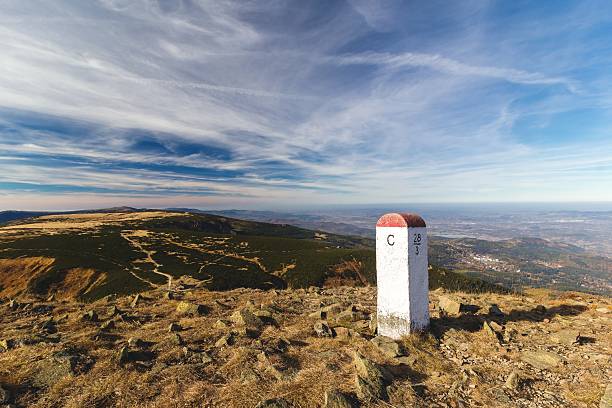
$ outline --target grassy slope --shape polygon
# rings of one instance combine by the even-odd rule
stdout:
[[[151,257],[158,265],[158,271],[177,278],[186,274],[207,282],[208,289],[225,290],[239,287],[270,288],[321,286],[334,271],[335,266],[349,261],[355,262],[368,282],[375,284],[375,254],[371,246],[373,241],[364,238],[327,234],[325,239],[315,239],[315,231],[290,226],[238,220],[218,216],[189,214],[149,220],[127,222],[121,225],[106,226],[96,230],[69,231],[53,235],[38,235],[0,244],[0,257],[9,258],[40,256],[55,258],[55,262],[49,272],[31,281],[29,290],[43,295],[59,284],[70,268],[90,268],[107,274],[106,281],[81,297],[86,300],[93,300],[112,293],[127,294],[150,288],[147,283],[136,278],[130,271],[155,284],[164,284],[165,278],[153,272],[154,267],[152,263],[133,262],[144,258],[144,253],[133,246],[121,236],[122,231],[144,229],[154,233],[140,242],[146,250],[155,251]],[[499,287],[434,267],[430,272],[431,288],[443,287],[465,291],[503,291]],[[206,252],[199,250],[198,245],[206,245]],[[348,275],[349,279],[357,280],[357,276]]]

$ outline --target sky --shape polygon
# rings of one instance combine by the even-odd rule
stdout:
[[[57,210],[115,206],[219,208],[286,208],[325,204],[612,201],[612,3],[608,1],[414,1],[382,0],[269,1],[1,0],[0,13],[0,209]]]

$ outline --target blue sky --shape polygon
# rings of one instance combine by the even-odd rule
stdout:
[[[115,205],[267,208],[331,204],[451,202],[612,201],[612,4],[608,1],[323,1],[141,1],[133,0],[65,1],[3,0],[0,9],[0,209],[74,209]]]

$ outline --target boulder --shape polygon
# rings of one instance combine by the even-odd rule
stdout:
[[[10,392],[0,385],[0,404],[8,403],[10,399]]]
[[[98,316],[96,311],[94,310],[88,310],[82,317],[82,319],[88,321],[93,322],[97,322],[98,320]]]
[[[176,312],[182,315],[200,315],[205,313],[205,307],[201,305],[185,301],[180,301],[176,308]]]
[[[389,372],[363,356],[357,352],[354,351],[353,360],[356,371],[355,384],[357,395],[360,399],[366,401],[383,400],[387,400],[388,396],[386,390],[386,385],[392,381],[393,377]]]
[[[169,325],[168,330],[168,332],[178,332],[182,330],[182,327],[178,324],[173,322]]]
[[[573,329],[566,329],[555,333],[551,334],[551,340],[554,342],[570,346],[576,344],[580,342],[580,331]]]
[[[326,322],[322,321],[317,321],[313,326],[313,328],[317,337],[334,337],[335,333],[334,333],[333,329],[330,328]]]
[[[14,346],[14,341],[11,339],[3,339],[1,340],[0,341],[0,352],[4,352],[9,350],[13,348]]]
[[[462,303],[455,301],[450,298],[446,296],[439,296],[439,307],[441,311],[450,316],[457,316],[461,313]]]
[[[521,375],[519,371],[517,370],[513,370],[509,376],[507,378],[504,386],[509,389],[515,390],[519,388],[521,379]]]
[[[127,343],[129,347],[136,348],[142,348],[146,346],[146,344],[142,339],[138,338],[130,337],[132,338],[129,338]]]
[[[60,380],[68,376],[79,374],[88,370],[93,363],[93,361],[87,357],[68,350],[63,350],[54,353],[49,357],[39,361],[34,364],[31,378],[33,386],[40,387],[51,387]]]
[[[255,338],[259,336],[263,328],[263,324],[262,320],[258,317],[249,309],[245,307],[236,311],[230,316],[230,320],[238,326],[240,333]]]
[[[114,320],[110,320],[103,322],[100,326],[100,328],[103,330],[107,330],[114,329],[115,327],[115,321]]]
[[[387,357],[392,358],[398,357],[404,355],[402,348],[399,343],[392,339],[386,336],[377,336],[370,340],[376,346],[379,351]]]
[[[337,390],[326,391],[324,398],[323,408],[351,408],[354,406],[346,395]]]
[[[486,320],[483,324],[483,328],[482,330],[485,335],[489,338],[495,342],[499,343],[501,336],[499,332],[495,330],[492,326],[494,322],[486,322]],[[500,328],[499,325],[495,325]]]
[[[561,365],[563,361],[562,357],[555,353],[547,351],[537,350],[535,351],[526,351],[521,354],[521,360],[525,362],[538,369],[544,370],[553,368]]]

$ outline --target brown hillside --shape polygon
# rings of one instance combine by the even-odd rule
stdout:
[[[430,293],[431,332],[411,336],[398,343],[373,335],[369,326],[375,310],[375,287],[341,287],[325,289],[269,290],[240,289],[224,292],[212,292],[182,283],[171,293],[159,289],[134,297],[107,298],[88,304],[23,297],[0,305],[0,396],[17,407],[316,407],[328,400],[328,407],[475,407],[597,407],[607,385],[612,381],[612,301],[608,298],[574,293],[539,290],[520,295],[447,293],[439,290]],[[441,303],[449,313],[457,306],[457,314],[441,313]]]

